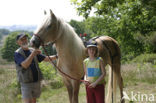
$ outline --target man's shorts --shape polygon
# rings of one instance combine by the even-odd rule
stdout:
[[[27,99],[36,98],[40,97],[41,91],[41,82],[37,82],[33,83],[21,83],[21,87],[22,97],[23,99]]]

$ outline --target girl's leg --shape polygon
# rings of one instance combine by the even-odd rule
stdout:
[[[87,103],[96,103],[95,99],[94,90],[93,89],[88,87],[87,85],[86,87],[86,93],[87,99]]]
[[[104,102],[105,98],[105,93],[104,88],[104,84],[99,84],[101,85],[97,85],[94,89],[94,92],[96,100],[96,102],[94,103],[106,103]]]

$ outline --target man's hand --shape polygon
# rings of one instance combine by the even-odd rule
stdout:
[[[30,53],[29,57],[26,57],[28,58],[21,63],[21,64],[23,68],[27,69],[30,65],[34,57],[35,56],[39,54],[41,54],[41,50],[37,49],[33,50],[31,54]]]
[[[41,50],[37,49],[36,49],[32,52],[33,56],[39,55],[37,54],[41,54]]]

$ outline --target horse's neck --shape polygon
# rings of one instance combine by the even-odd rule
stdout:
[[[72,30],[71,31],[69,30],[65,30],[68,29],[72,29],[70,27],[68,28],[64,28],[64,29],[59,39],[57,40],[56,45],[56,49],[58,53],[58,55],[69,56],[77,55],[79,52],[80,51],[81,54],[79,55],[83,55],[81,52],[84,50],[81,50],[85,48],[84,47],[82,41],[80,40],[79,39],[76,35]],[[68,26],[67,24],[66,26]]]
[[[60,38],[56,41],[56,47],[58,51],[59,52],[65,50],[67,51],[71,48],[68,46],[73,45],[76,44],[73,42],[77,40],[74,39],[76,39],[73,35],[69,36],[69,33],[68,35],[66,31],[65,31],[61,34]],[[75,46],[76,46],[77,45],[75,45]]]

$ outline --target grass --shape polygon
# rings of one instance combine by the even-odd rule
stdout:
[[[155,64],[149,63],[133,63],[129,64],[126,64],[122,65],[122,73],[124,84],[124,91],[130,96],[132,91],[136,93],[154,94],[155,96],[155,102],[156,100],[156,71]],[[16,79],[16,72],[15,67],[13,63],[3,63],[5,64],[0,64],[0,102],[3,103],[21,103],[21,97],[20,90],[17,84]],[[44,81],[43,84],[41,97],[39,98],[37,103],[69,103],[68,94],[66,88],[61,83],[60,76],[54,75],[56,76],[52,76],[53,78],[54,79],[49,79],[49,75],[47,79],[47,80]],[[79,103],[86,103],[86,96],[85,87],[82,83],[81,85],[79,95]],[[126,101],[126,103],[131,103],[128,101]],[[118,97],[119,95],[119,89],[118,91]],[[138,103],[136,102],[130,102],[133,103]],[[147,103],[145,102],[140,102],[143,103]],[[45,66],[43,65],[42,65],[43,67]],[[54,72],[51,73],[54,74]]]
[[[15,80],[16,82],[16,73],[14,67],[15,69],[14,65],[0,65],[0,101],[3,101],[3,103],[16,103],[16,101],[18,101],[17,95],[18,95],[20,91],[16,88],[11,87],[11,85]]]
[[[156,84],[156,74],[155,76],[156,72],[156,69],[153,65],[149,63],[145,64],[136,64],[132,63],[134,64],[126,64],[122,66],[122,75],[124,79],[125,85],[134,85],[139,82],[142,82],[150,84]]]
[[[156,74],[155,76],[156,73],[156,69],[153,64],[149,63],[130,63],[132,64],[128,64],[122,65],[122,75],[124,82],[124,91],[129,95],[127,96],[132,97],[132,92],[137,95],[136,97],[138,101],[139,99],[139,97],[140,99],[142,94],[147,94],[148,96],[148,98],[151,94],[155,96],[156,97]],[[153,102],[145,102],[145,98],[146,99],[144,96],[144,101],[140,102],[143,103],[154,103],[156,102],[156,98],[155,98],[155,101]],[[139,102],[132,102],[126,101],[126,103],[141,103]]]
[[[67,91],[65,87],[63,87],[59,89],[49,89],[51,88],[47,89],[51,91],[46,91],[42,93],[41,97],[38,101],[38,103],[69,103],[68,95]],[[79,96],[79,99],[80,103],[86,103],[86,96],[85,89],[84,85],[81,85]]]

